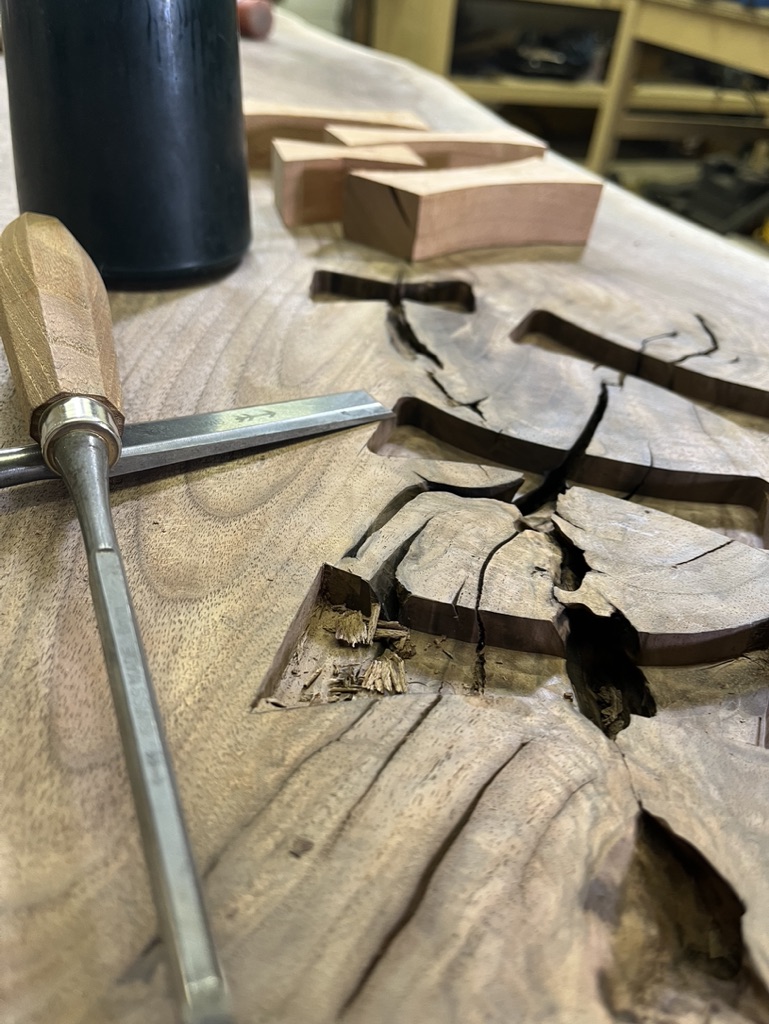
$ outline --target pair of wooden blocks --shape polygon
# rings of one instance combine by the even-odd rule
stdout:
[[[251,164],[266,166],[270,142],[275,203],[288,227],[341,219],[345,237],[409,260],[421,260],[470,249],[506,246],[553,245],[583,246],[587,240],[602,188],[599,180],[559,162],[543,160],[547,146],[513,127],[492,133],[434,133],[409,112],[279,111],[253,104],[245,112]]]

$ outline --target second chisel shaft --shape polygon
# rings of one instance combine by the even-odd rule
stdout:
[[[55,441],[55,460],[76,507],[88,557],[90,586],[121,735],[163,939],[167,946],[172,979],[186,1024],[228,1024],[231,1020],[226,991],[209,926],[156,701],[132,605],[110,511],[108,489],[109,460],[103,440],[85,430],[73,430]]]

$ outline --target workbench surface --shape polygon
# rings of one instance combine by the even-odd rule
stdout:
[[[114,514],[207,898],[240,1023],[575,1024],[769,1021],[769,793],[766,554],[760,544],[768,464],[769,366],[766,343],[767,260],[607,185],[585,253],[485,251],[409,266],[342,240],[336,224],[287,231],[274,209],[268,174],[250,178],[254,244],[239,269],[219,281],[175,291],[111,293],[127,419],[135,421],[361,388],[400,410],[396,427],[367,427],[262,453],[115,484]],[[173,1018],[149,889],[91,606],[79,529],[62,485],[52,481],[0,493],[0,652],[0,1016],[5,1024],[170,1024]],[[327,36],[279,13],[271,40],[242,43],[244,96],[283,103],[412,110],[437,130],[499,128],[496,117],[432,74]],[[335,641],[341,607],[368,591],[358,578],[388,594],[387,615],[420,625],[403,653],[407,694],[368,695],[357,668],[373,654]],[[319,268],[390,281],[452,279],[471,283],[478,309],[310,297],[310,281]],[[572,451],[565,475],[576,485],[518,509],[509,503],[521,475],[529,491]],[[0,110],[0,219],[17,215],[4,86]],[[0,369],[0,442],[13,446],[27,439],[4,360]]]

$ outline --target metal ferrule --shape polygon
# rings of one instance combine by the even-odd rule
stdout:
[[[45,462],[54,472],[59,473],[55,457],[56,440],[73,430],[80,429],[99,436],[103,439],[107,447],[109,463],[111,467],[118,459],[121,452],[121,438],[120,433],[107,406],[96,399],[83,396],[70,396],[54,403],[43,413],[40,422],[40,445]]]

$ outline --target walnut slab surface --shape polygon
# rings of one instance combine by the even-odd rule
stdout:
[[[272,178],[276,205],[286,226],[293,227],[305,224],[341,220],[345,182],[349,172],[354,169],[412,169],[424,166],[424,161],[406,145],[387,145],[379,147],[353,147],[304,142],[287,139],[274,139],[272,145]]]
[[[425,131],[418,134],[397,129],[364,128],[331,124],[324,130],[327,141],[340,143],[347,146],[380,146],[398,144],[407,145],[423,158],[427,166],[433,168],[474,166],[542,156],[548,146],[530,135],[512,128],[496,132],[476,133],[458,133]]]
[[[766,421],[746,399],[769,396],[765,327],[769,282],[764,259],[606,185],[588,245],[577,262],[550,249],[485,251],[409,265],[346,240],[333,225],[284,228],[266,175],[252,176],[253,249],[224,279],[170,291],[110,295],[126,418],[133,421],[362,387],[398,410],[395,423],[119,484],[112,491],[115,520],[238,1021],[368,1024],[396,1019],[424,1024],[612,1024],[635,1017],[646,1024],[755,1024],[769,1020],[767,729],[769,659],[763,646],[702,664],[643,666],[634,663],[630,613],[579,619],[585,606],[571,604],[567,657],[496,645],[511,624],[507,593],[545,609],[555,575],[563,598],[595,573],[553,526],[556,502],[605,491],[631,518],[647,507],[675,520],[667,549],[675,562],[704,550],[673,538],[693,523],[724,539],[720,580],[733,581],[729,560],[761,546],[769,452]],[[0,643],[4,684],[0,752],[0,1018],[13,1024],[172,1024],[163,961],[87,589],[85,560],[64,488],[56,481],[0,492]],[[292,106],[409,110],[440,132],[495,131],[500,121],[433,75],[325,36],[278,11],[270,43],[242,42],[244,95]],[[364,694],[350,665],[380,662],[393,639],[350,648],[323,627],[346,614],[338,600],[367,597],[368,577],[338,570],[402,517],[408,522],[382,562],[369,567],[399,615],[398,565],[450,616],[451,579],[436,562],[435,588],[407,562],[428,517],[434,558],[441,538],[465,552],[473,571],[462,594],[493,628],[485,643],[412,629],[403,660],[406,694]],[[475,314],[411,301],[311,300],[309,284],[319,268],[393,283],[459,280],[473,286]],[[492,521],[485,554],[475,535],[437,530],[451,500],[500,504],[515,540]],[[23,444],[27,428],[5,365],[0,373],[0,442]],[[16,217],[5,85],[0,84],[1,221]],[[533,311],[546,310],[608,343],[601,359],[552,320],[513,334]],[[337,700],[301,700],[318,668],[352,681]],[[585,553],[607,542],[618,519],[596,503]],[[687,395],[680,378],[693,369],[720,391]],[[288,675],[300,697],[290,709],[268,703]],[[590,631],[617,626],[591,660]],[[598,574],[603,598],[613,601],[618,583]],[[628,712],[627,678],[643,691]],[[714,350],[697,313],[717,336]]]
[[[523,160],[480,167],[399,173],[368,171],[352,172],[346,182],[343,227],[346,238],[408,260],[424,260],[474,249],[543,245],[584,246],[590,232],[602,188],[599,180],[558,164],[530,158]]]

